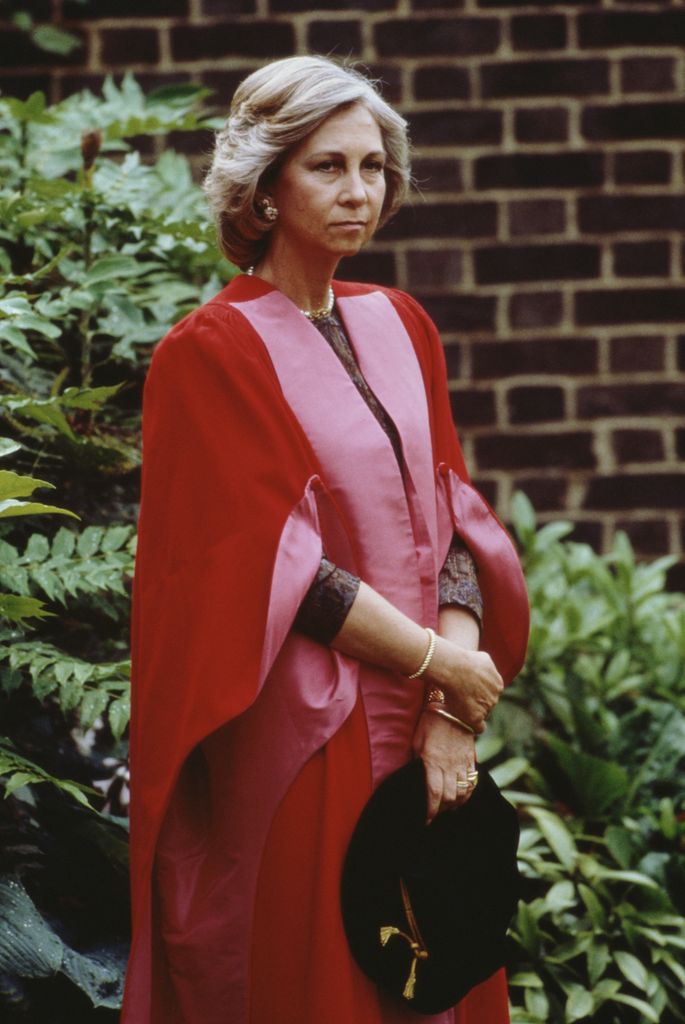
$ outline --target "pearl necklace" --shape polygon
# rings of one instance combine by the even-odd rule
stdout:
[[[306,317],[309,321],[317,321],[330,316],[332,312],[335,301],[333,290],[329,285],[326,305],[314,310],[306,310],[298,307],[300,313]],[[245,272],[249,276],[254,276],[254,266],[249,266]]]

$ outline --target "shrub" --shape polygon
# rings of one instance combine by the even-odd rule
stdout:
[[[154,162],[145,163],[129,140],[149,149],[155,135],[208,127],[193,110],[204,92],[192,85],[163,90],[146,97],[129,76],[118,86],[107,80],[101,98],[85,92],[49,108],[39,92],[25,102],[0,98],[0,414],[9,438],[0,444],[13,469],[0,472],[0,704],[5,738],[0,741],[0,775],[6,799],[0,806],[0,997],[4,1020],[67,1022],[113,1017],[120,1000],[128,934],[126,729],[129,711],[128,623],[140,454],[140,398],[151,347],[183,314],[219,288],[231,272],[216,250],[202,200],[185,158],[168,149]],[[68,516],[32,518],[52,510],[31,496],[34,488],[56,486]]]
[[[520,854],[527,890],[514,924],[511,986],[514,1023],[590,1021],[600,1024],[685,1021],[685,818],[681,778],[685,749],[685,596],[665,592],[666,571],[674,559],[639,565],[625,535],[618,535],[613,550],[602,558],[585,545],[563,540],[573,530],[570,523],[552,523],[536,531],[532,506],[521,493],[514,499],[513,518],[522,550],[532,607],[532,630],[527,666],[500,703],[480,755],[500,758],[495,775],[510,791],[523,819]]]

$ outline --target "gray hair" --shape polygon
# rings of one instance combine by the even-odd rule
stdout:
[[[365,105],[378,122],[386,154],[386,193],[379,224],[383,224],[395,213],[405,199],[409,188],[409,146],[406,121],[383,100],[374,83],[355,69],[319,55],[287,58],[270,63],[249,75],[236,89],[224,127],[217,133],[212,164],[204,182],[204,190],[217,227],[221,249],[228,259],[243,269],[258,261],[266,249],[270,227],[255,206],[256,193],[274,181],[289,151],[305,138],[337,110],[355,103]]]

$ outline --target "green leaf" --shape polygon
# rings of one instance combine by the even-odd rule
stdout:
[[[83,282],[87,286],[103,282],[108,282],[118,278],[133,277],[139,276],[143,268],[140,263],[133,257],[120,255],[104,256],[97,260],[88,271]]]
[[[627,772],[617,764],[574,749],[568,744],[556,737],[549,735],[546,740],[565,776],[577,801],[577,807],[584,815],[599,819],[609,807],[618,807],[626,795],[629,787],[629,780]]]
[[[125,731],[130,718],[130,700],[128,696],[114,699],[110,704],[108,710],[108,715],[110,727],[114,736],[117,740],[121,738]]]
[[[566,870],[573,870],[577,860],[578,853],[574,838],[560,817],[552,812],[542,808],[530,807],[529,812],[536,822],[548,844]]]
[[[580,883],[578,887],[579,893],[588,912],[592,925],[596,932],[603,933],[606,929],[607,922],[605,913],[601,903],[594,892],[586,885]]]
[[[0,882],[0,961],[6,976],[25,978],[51,978],[58,972],[63,973],[88,996],[93,1006],[118,1009],[121,1003],[125,965],[125,951],[99,948],[96,955],[86,955],[68,947],[43,917],[19,881],[12,878],[2,878]]]
[[[13,499],[7,499],[0,502],[0,518],[6,518],[18,516],[41,514],[60,514],[69,516],[75,518],[79,518],[76,514],[66,509],[41,503],[20,501]]]
[[[618,950],[614,952],[613,957],[621,972],[628,981],[642,991],[646,991],[649,975],[649,973],[641,962],[632,953]]]
[[[567,999],[565,1009],[565,1021],[568,1023],[584,1019],[588,1017],[592,1014],[594,1007],[594,1003],[592,994],[581,986],[576,984],[568,985]]]
[[[597,996],[596,986],[609,965],[611,958],[609,947],[606,942],[596,941],[588,948],[586,955],[587,959],[589,981],[593,988],[593,995]]]
[[[108,703],[109,697],[108,693],[104,690],[94,689],[87,692],[81,704],[79,716],[82,727],[86,729],[91,727],[104,711]]]
[[[53,539],[52,546],[52,555],[59,558],[71,556],[75,550],[76,542],[76,536],[74,532],[64,527],[60,527]]]
[[[43,619],[54,615],[46,609],[44,602],[34,598],[7,594],[0,594],[0,616],[15,622],[21,622],[29,618]]]
[[[0,437],[0,458],[14,453],[17,451],[21,450],[22,446],[20,443],[13,439],[5,437]]]
[[[43,24],[34,29],[31,35],[34,43],[42,50],[60,55],[68,55],[83,45],[82,40],[73,34],[50,24]]]
[[[621,993],[617,993],[611,997],[611,1001],[620,1003],[631,1007],[637,1010],[653,1024],[659,1024],[660,1016],[651,1005],[643,1000],[627,995]]]
[[[50,482],[4,470],[0,470],[0,499],[24,497],[32,494],[34,490],[41,487],[54,489],[54,485]]]
[[[104,532],[104,528],[99,526],[88,526],[79,536],[76,547],[79,555],[83,558],[88,558],[94,555],[98,551]]]
[[[491,769],[491,775],[500,788],[505,788],[509,786],[528,770],[529,764],[527,758],[515,757],[504,762]]]

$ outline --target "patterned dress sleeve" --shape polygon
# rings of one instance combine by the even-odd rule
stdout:
[[[360,579],[347,571],[335,565],[324,556],[321,561],[318,572],[299,608],[294,624],[297,629],[323,645],[330,644],[341,628],[359,589]]]
[[[483,602],[474,561],[468,549],[459,536],[454,533],[452,541],[438,580],[439,602],[440,607],[455,605],[463,607],[472,613],[482,627]]]

